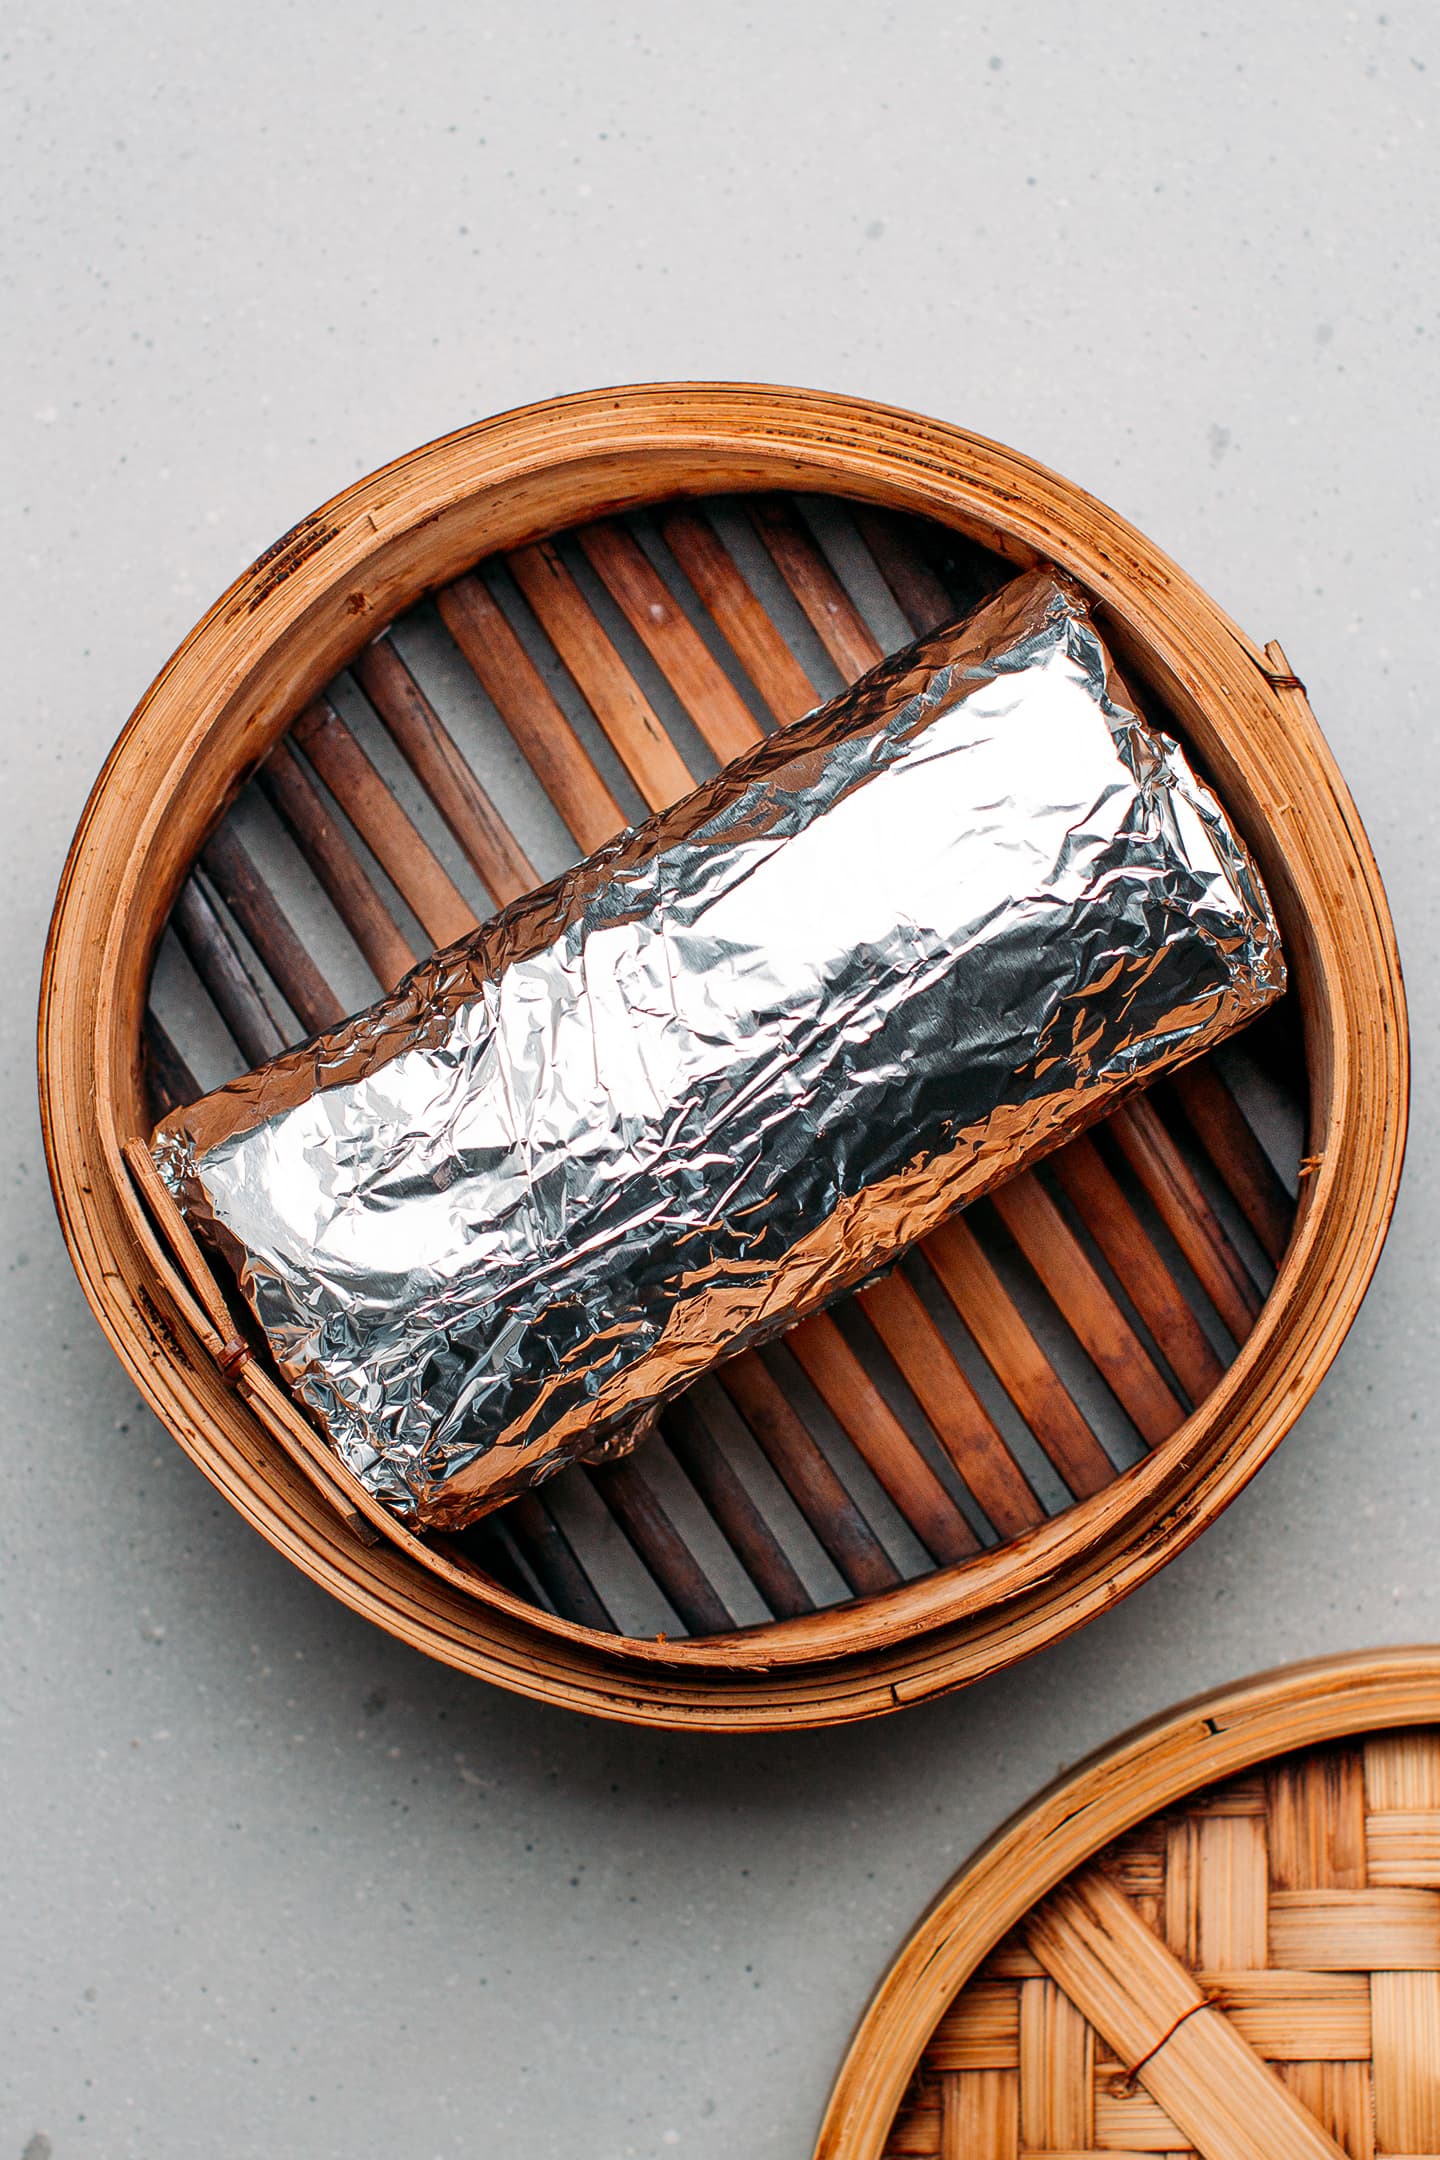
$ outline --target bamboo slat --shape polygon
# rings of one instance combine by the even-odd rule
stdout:
[[[147,1011],[142,1032],[142,1055],[147,1087],[161,1117],[196,1099],[201,1091],[193,1073],[174,1043],[169,1033],[153,1011]]]
[[[813,1610],[814,1601],[725,1452],[711,1432],[692,1392],[671,1406],[664,1423],[671,1450],[702,1498],[776,1618],[791,1617]]]
[[[756,1353],[747,1353],[727,1362],[720,1370],[720,1385],[741,1411],[753,1435],[850,1588],[858,1593],[876,1593],[896,1586],[900,1575],[854,1500],[767,1367]]]
[[[830,1316],[822,1313],[792,1329],[786,1339],[788,1348],[920,1540],[938,1562],[955,1562],[979,1550],[979,1542],[962,1513],[884,1398],[876,1382]]]
[[[907,533],[898,520],[859,505],[854,512],[858,529],[900,608],[918,635],[938,627],[961,611],[962,605],[923,553],[924,528],[913,524]]]
[[[521,1495],[505,1510],[505,1523],[558,1611],[570,1614],[584,1626],[612,1633],[616,1623],[577,1558],[567,1537],[541,1500],[533,1494]]]
[[[1370,1881],[1378,1885],[1440,1888],[1440,1810],[1416,1811],[1373,1811],[1365,1820],[1365,1863]]]
[[[1077,1499],[1098,1491],[1112,1482],[1115,1469],[1004,1286],[969,1224],[958,1218],[932,1235],[925,1245],[926,1257],[1001,1383]]]
[[[337,712],[318,701],[297,719],[291,735],[355,827],[435,945],[447,945],[475,926],[475,913],[391,793],[384,780]]]
[[[1164,2160],[1192,2160],[1190,2149],[1183,2144],[1183,2131],[1150,2094],[1118,2082],[1112,2071],[1101,2083],[1095,2099],[1096,2137],[1105,2141],[1097,2150],[1162,2155]],[[1094,2160],[1092,2155],[1082,2155],[1076,2160]]]
[[[200,859],[212,886],[254,948],[263,953],[267,971],[306,1033],[315,1033],[340,1021],[344,1016],[342,1007],[272,895],[237,836],[224,825],[212,835]]]
[[[735,1622],[723,1600],[679,1534],[666,1510],[633,1460],[625,1460],[592,1473],[593,1485],[664,1591],[682,1622],[692,1633],[701,1635],[728,1632]]]
[[[284,1046],[284,1032],[260,984],[254,976],[200,881],[192,874],[180,892],[171,919],[176,935],[246,1061],[254,1066],[273,1056]]]
[[[1364,1804],[1369,1813],[1395,1811],[1409,1814],[1440,1809],[1440,1735],[1424,1730],[1396,1735],[1384,1735],[1367,1740],[1363,1752]]]
[[[1213,1061],[1203,1060],[1180,1069],[1171,1083],[1198,1140],[1206,1149],[1272,1263],[1279,1264],[1289,1238],[1294,1209],[1285,1188]]]
[[[1301,2103],[1354,2160],[1375,2160],[1376,2148],[1374,2130],[1375,2104],[1368,2062],[1285,2062],[1277,2065],[1278,2072]],[[1425,2156],[1409,2156],[1409,2160],[1425,2160]],[[1399,2156],[1387,2156],[1387,2160],[1399,2160]]]
[[[1304,1890],[1320,1888],[1359,1889],[1367,1882],[1367,1814],[1362,1765],[1355,1753],[1327,1751],[1290,1757],[1269,1769],[1265,1783],[1270,1879],[1277,1890]]]
[[[662,514],[659,525],[668,547],[777,722],[783,725],[803,714],[816,703],[815,688],[802,665],[745,579],[709,521],[700,510],[685,505]]]
[[[525,1599],[531,1594],[525,1571],[518,1558],[518,1549],[505,1526],[495,1516],[475,1526],[460,1550],[468,1563],[479,1568],[495,1583],[514,1597]]]
[[[523,750],[541,784],[583,850],[596,849],[626,825],[625,815],[500,607],[481,578],[470,573],[436,596],[444,623]]]
[[[1262,1823],[1254,1816],[1187,1816],[1171,1826],[1166,1852],[1164,1930],[1168,1947],[1188,1965],[1230,1971],[1258,1969],[1267,1963],[1267,1851]]]
[[[996,1983],[977,1983],[940,2019],[927,2054],[927,2069],[935,2073],[973,2069],[1018,2069],[1020,2062],[1021,2022],[1019,1989]]]
[[[1270,2061],[1361,2061],[1371,2055],[1370,1988],[1363,1975],[1336,1975],[1263,1968],[1241,1972],[1199,1970],[1199,1983],[1256,2053]]]
[[[1192,1403],[1205,1400],[1225,1370],[1173,1276],[1164,1264],[1093,1140],[1083,1137],[1057,1153],[1053,1172]]]
[[[388,912],[368,874],[287,741],[275,745],[260,775],[260,782],[382,987],[391,988],[414,963],[416,955]]]
[[[750,516],[785,581],[811,623],[836,668],[848,683],[855,680],[883,657],[882,647],[806,532],[795,509],[781,498],[759,497],[750,507]]]
[[[1440,2153],[1440,1948],[1434,1891],[1366,1881],[1377,1821],[1428,1818],[1440,1768],[1440,1649],[1305,1666],[1184,1711],[1097,1759],[1045,1797],[958,1877],[907,1945],[860,2029],[822,2133],[816,2160],[892,2160],[944,2150],[948,2081],[959,2074],[1019,2075],[1013,2149],[1020,2160],[1141,2151],[1194,2154],[1201,2160],[1417,2160]]]
[[[1230,1333],[1239,1342],[1247,1337],[1261,1303],[1260,1294],[1153,1106],[1142,1097],[1133,1097],[1108,1120],[1109,1129]]]
[[[955,1362],[935,1324],[908,1279],[897,1271],[860,1293],[858,1302],[886,1345],[937,1434],[943,1448],[1000,1535],[1017,1536],[1044,1519],[1044,1510],[1030,1485],[1014,1461],[970,1382]]]
[[[1019,2113],[1028,2143],[1050,2150],[1089,2150],[1094,2144],[1094,2029],[1064,1990],[1049,1978],[1024,1981],[1019,1992]]]
[[[1380,1962],[1394,1969],[1425,1969],[1440,1964],[1440,1892],[1406,1888],[1369,1888],[1361,1890],[1328,1890],[1276,1891],[1270,1902],[1270,1954],[1273,1962],[1319,1971],[1370,1970]]]
[[[648,807],[654,809],[678,800],[692,785],[692,776],[643,692],[598,622],[553,545],[546,544],[520,551],[508,557],[508,566],[519,587],[631,775]]]
[[[759,732],[750,710],[634,539],[617,524],[601,523],[584,528],[580,537],[585,554],[635,632],[639,636],[718,759],[725,762],[749,748]]]
[[[1018,2138],[1019,2081],[1015,2073],[985,2070],[948,2075],[942,2082],[940,2160],[1014,2160],[1019,2151]]]
[[[452,831],[497,907],[534,888],[539,881],[536,873],[389,638],[384,638],[367,647],[354,667],[355,678]]]
[[[991,1202],[1033,1269],[1041,1278],[1102,1375],[1146,1441],[1153,1446],[1167,1437],[1180,1424],[1184,1411],[1038,1177],[1028,1173],[995,1190]]]
[[[1314,1388],[1374,1262],[1399,1161],[1405,1040],[1393,948],[1373,863],[1300,692],[1138,537],[1085,497],[975,438],[809,393],[690,388],[564,401],[453,437],[358,486],[267,554],[164,671],[97,788],[67,870],[44,978],[42,1065],[46,1136],[62,1221],[88,1294],[146,1396],[228,1496],[282,1548],[350,1604],[442,1658],[532,1693],[620,1717],[746,1726],[863,1716],[989,1671],[1113,1603],[1236,1492]],[[880,649],[864,609],[812,535],[846,526],[776,492],[796,485],[856,500],[844,577],[864,548],[917,627],[1047,549],[1120,609],[1126,668],[1190,740],[1258,847],[1279,897],[1307,1031],[1312,1155],[1298,1230],[1248,1127],[1201,1090],[1151,1098],[1166,1144],[1220,1210],[1285,1262],[1221,1395],[1197,1356],[1195,1264],[1160,1200],[1122,1171],[1128,1216],[1035,1180],[1071,1244],[1023,1256],[989,1207],[901,1279],[933,1296],[932,1268],[1006,1403],[899,1290],[869,1296],[870,1314],[769,1352],[713,1390],[704,1439],[671,1442],[698,1509],[771,1618],[756,1628],[660,1640],[616,1631],[630,1607],[588,1495],[510,1513],[470,1566],[351,1504],[304,1419],[257,1363],[231,1384],[123,1165],[155,1111],[212,1073],[217,1017],[245,1065],[329,1012],[320,944],[298,964],[294,941],[322,888],[344,941],[385,987],[475,912],[425,834],[446,823],[491,903],[520,890],[532,867],[468,756],[427,595],[536,778],[529,807],[592,847],[625,822],[608,760],[654,805],[679,786],[691,729],[723,760],[817,700],[801,647],[851,675]],[[212,1012],[193,1042],[177,1001],[190,979],[174,969],[147,1018],[150,962],[179,895]],[[343,717],[362,695],[430,801],[407,814]],[[624,1532],[668,1608],[697,1560],[673,1523],[640,1554],[638,1499]],[[1168,1203],[1242,1302],[1245,1289],[1189,1186],[1167,1174]],[[255,772],[295,846],[266,819],[219,817]],[[1090,1343],[1109,1342],[1143,1415],[1114,1396]],[[1064,1487],[1030,1473],[1011,1415],[1020,1417]],[[567,677],[595,724],[562,713],[548,686]],[[810,627],[790,645],[791,605],[770,611],[777,575]]]
[[[1372,2040],[1371,2073],[1375,2102],[1375,2141],[1377,2152],[1411,2154],[1440,2152],[1440,1970],[1375,1970],[1370,1978]]]

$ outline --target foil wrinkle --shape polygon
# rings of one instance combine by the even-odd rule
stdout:
[[[664,811],[421,964],[390,994],[352,1020],[168,1118],[156,1132],[155,1159],[188,1215],[232,1265],[283,1375],[366,1486],[416,1525],[454,1527],[578,1456],[612,1447],[694,1377],[882,1269],[943,1217],[1110,1107],[1119,1090],[1205,1048],[1279,995],[1285,976],[1276,924],[1253,861],[1179,746],[1132,706],[1074,583],[1043,569],[1018,577],[962,623],[924,638]]]

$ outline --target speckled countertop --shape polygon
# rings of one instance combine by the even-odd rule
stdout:
[[[969,1848],[1061,1765],[1180,1696],[1305,1653],[1440,1636],[1434,1370],[1439,762],[1436,675],[1440,18],[1420,6],[994,6],[497,5],[94,8],[21,0],[0,63],[8,310],[4,780],[3,1301],[4,1876],[0,1936],[23,1980],[0,2012],[0,2160],[450,2160],[503,2153],[506,2160],[804,2160],[847,2032],[902,1932]],[[1267,1470],[1205,1539],[1111,1617],[1002,1681],[876,1726],[770,1741],[650,1737],[541,1710],[424,1664],[331,1603],[240,1523],[140,1406],[81,1302],[52,1217],[34,1110],[31,1034],[40,948],[65,848],[100,760],[147,681],[210,599],[284,527],[358,473],[469,418],[563,388],[686,375],[794,380],[890,399],[1009,440],[1105,497],[1184,563],[1254,635],[1281,638],[1349,777],[1390,885],[1414,1007],[1417,1115],[1398,1220],[1371,1297],[1320,1397]]]

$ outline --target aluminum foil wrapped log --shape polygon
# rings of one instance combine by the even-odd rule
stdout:
[[[352,1471],[414,1525],[453,1527],[634,1426],[706,1368],[777,1332],[883,1268],[945,1216],[1109,1108],[1119,1090],[1209,1046],[1280,993],[1285,975],[1275,922],[1253,861],[1175,742],[1142,719],[1115,673],[1081,592],[1061,573],[1021,575],[960,624],[929,635],[663,812],[425,962],[367,1012],[167,1119],[156,1132],[156,1160],[189,1217],[225,1254],[286,1378]]]

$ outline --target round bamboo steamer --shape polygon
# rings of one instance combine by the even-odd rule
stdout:
[[[1408,1037],[1393,933],[1376,867],[1345,786],[1279,646],[1257,647],[1143,537],[1089,496],[1019,455],[956,429],[862,401],[766,386],[658,385],[556,399],[462,430],[359,482],[285,535],[218,601],[158,677],[105,764],[67,859],[45,961],[40,1022],[41,1109],[57,1209],[87,1299],[145,1397],[213,1482],[274,1545],[356,1610],[451,1665],[540,1698],[636,1722],[748,1729],[856,1719],[972,1681],[1066,1633],[1146,1579],[1227,1505],[1289,1428],[1323,1375],[1358,1307],[1383,1242],[1400,1169],[1406,1113]],[[1258,857],[1281,921],[1303,1034],[1308,1129],[1298,1207],[1273,1236],[1274,1282],[1235,1328],[1239,1353],[1124,1473],[1070,1486],[1079,1499],[1045,1520],[1022,1517],[984,1552],[915,1464],[895,1474],[938,1564],[833,1604],[737,1629],[708,1618],[702,1583],[688,1637],[606,1631],[581,1602],[546,1611],[520,1582],[441,1541],[410,1538],[350,1479],[259,1360],[244,1357],[224,1291],[147,1173],[146,1004],[156,948],[201,851],[218,883],[227,809],[252,776],[298,745],[333,786],[321,693],[397,618],[437,591],[448,623],[486,604],[472,566],[581,528],[592,554],[628,511],[712,495],[773,505],[784,490],[842,498],[870,515],[926,521],[1015,565],[1056,560],[1086,585],[1123,667],[1182,734]],[[770,550],[842,673],[865,665],[868,634],[781,505],[760,518]],[[614,828],[615,805],[594,776],[555,767],[545,731],[520,711],[514,736],[584,847]],[[1156,1122],[1125,1139],[1198,1269],[1220,1260],[1186,1212],[1184,1168]],[[757,682],[770,657],[749,591],[722,581],[709,604]],[[889,1413],[837,1349],[830,1402],[867,1445]],[[664,1550],[649,1503],[613,1472],[611,1500],[649,1553]],[[652,738],[627,760],[647,802],[679,790]],[[692,530],[696,590],[727,569]],[[428,868],[412,896],[418,916],[446,901]],[[886,574],[903,604],[919,586],[903,562]],[[684,1565],[664,1586],[685,1607]],[[623,560],[610,588],[625,600]]]
[[[1440,1649],[1359,1654],[1289,1669],[1185,1706],[1106,1750],[1057,1783],[974,1857],[925,1915],[881,1984],[844,2061],[816,2148],[816,2160],[1024,2160],[1031,2154],[1090,2160],[1109,2152],[1158,2152],[1174,2160],[1417,2160],[1440,2151]]]

